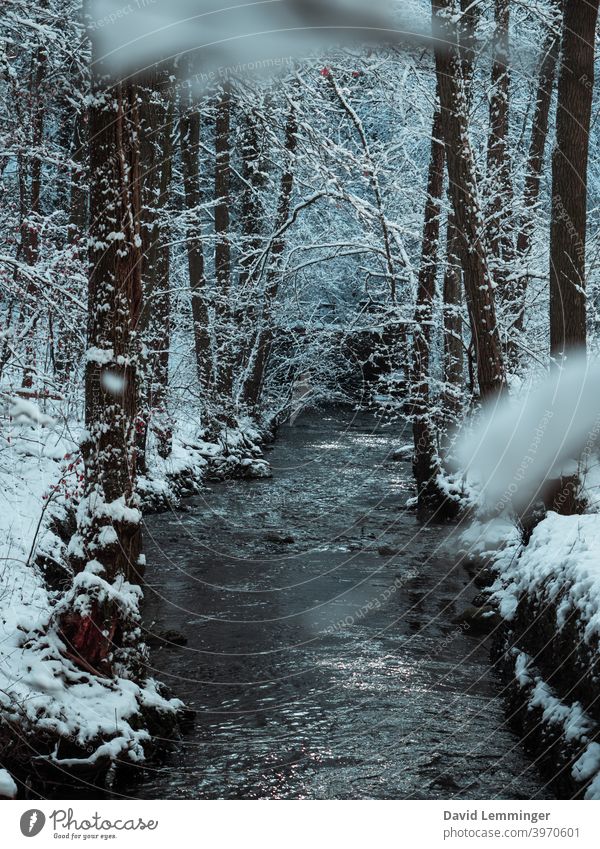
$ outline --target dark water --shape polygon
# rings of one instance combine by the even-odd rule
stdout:
[[[462,567],[453,562],[449,527],[421,524],[402,506],[412,493],[410,462],[390,460],[390,453],[410,438],[402,425],[383,426],[371,415],[338,412],[304,417],[293,427],[284,427],[270,456],[273,480],[213,485],[191,502],[192,512],[149,517],[146,534],[149,564],[146,621],[150,630],[177,629],[188,637],[186,647],[168,646],[153,651],[154,674],[197,711],[197,725],[169,760],[143,783],[121,790],[141,798],[548,798],[541,779],[523,753],[518,738],[505,727],[499,684],[489,666],[487,646],[451,621],[477,594]],[[379,554],[382,545],[398,554]]]

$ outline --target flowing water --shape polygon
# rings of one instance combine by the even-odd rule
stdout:
[[[403,506],[412,493],[410,460],[393,460],[390,455],[411,436],[403,423],[385,425],[369,414],[335,410],[310,414],[282,429],[270,453],[273,480],[216,484],[188,502],[189,511],[148,517],[146,531],[148,569],[145,611],[146,626],[152,633],[172,629],[186,636],[186,646],[166,645],[152,652],[153,674],[197,712],[196,725],[162,767],[151,770],[146,781],[120,790],[140,798],[421,798],[549,798],[542,780],[523,753],[519,739],[505,725],[500,682],[491,670],[486,642],[452,622],[477,594],[462,566],[453,559],[450,526],[422,524]]]

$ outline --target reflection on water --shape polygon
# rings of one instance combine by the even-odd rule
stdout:
[[[410,460],[391,460],[391,454],[410,437],[399,424],[385,427],[371,415],[307,415],[283,430],[270,458],[274,473],[273,480],[214,485],[192,500],[189,514],[153,516],[147,520],[149,573],[145,618],[151,630],[176,629],[187,637],[187,646],[167,646],[153,652],[154,674],[197,711],[197,725],[163,767],[150,771],[146,781],[119,788],[120,792],[146,798],[524,798],[548,796],[539,777],[522,753],[519,741],[505,726],[497,682],[489,668],[487,648],[452,625],[452,618],[471,601],[477,590],[468,587],[466,573],[452,561],[448,526],[421,527],[403,505],[412,491]]]

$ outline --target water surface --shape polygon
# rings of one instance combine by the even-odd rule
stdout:
[[[268,456],[273,468],[273,480],[215,484],[189,502],[190,512],[148,517],[146,531],[148,563],[145,618],[150,630],[176,629],[188,638],[185,646],[168,645],[153,651],[154,674],[197,711],[197,725],[163,766],[151,772],[147,781],[124,790],[140,798],[291,798],[314,799],[347,798],[547,798],[549,794],[516,737],[506,726],[498,681],[490,667],[488,645],[452,621],[477,594],[462,566],[454,561],[450,526],[420,524],[404,506],[412,491],[410,460],[392,460],[390,455],[411,437],[403,423],[384,425],[370,414],[335,411],[304,416],[291,427],[284,427]]]

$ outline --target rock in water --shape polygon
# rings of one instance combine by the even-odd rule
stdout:
[[[501,622],[501,618],[496,608],[488,604],[479,607],[469,606],[460,614],[451,621],[456,624],[468,626],[468,628],[480,633],[488,633],[494,630]]]
[[[291,544],[295,542],[295,539],[292,535],[275,531],[268,531],[265,536],[265,540],[269,542],[281,544]]]

